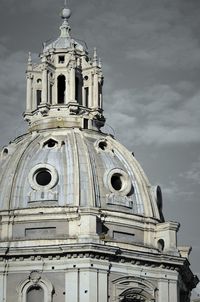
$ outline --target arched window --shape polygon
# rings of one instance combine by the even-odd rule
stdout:
[[[66,90],[66,83],[65,76],[63,75],[59,75],[57,79],[57,83],[58,97],[57,102],[58,100],[58,104],[63,104],[65,100]]]
[[[164,240],[163,239],[159,239],[157,243],[159,251],[162,252],[164,250],[165,244]]]
[[[82,105],[82,81],[80,77],[76,76],[75,81],[75,98],[80,105]]]
[[[116,297],[118,297],[117,301],[124,302],[155,302],[157,298],[157,290],[154,284],[153,284],[147,280],[145,280],[141,278],[133,277],[129,277],[128,280],[126,276],[121,278],[117,279],[113,282],[114,288],[115,293],[116,291]]]
[[[26,301],[29,302],[44,302],[44,290],[39,286],[35,285],[35,286],[30,287],[27,292],[27,297]]]
[[[36,93],[37,105],[38,107],[41,103],[42,95],[42,93],[41,89],[38,89],[37,91],[36,89]]]
[[[53,86],[54,85],[50,84],[50,88],[49,97],[49,101],[51,105],[52,103],[52,98]]]
[[[53,295],[54,291],[53,286],[49,280],[43,277],[42,276],[40,272],[36,271],[32,271],[27,279],[21,282],[19,285],[17,289],[18,293],[18,301],[23,302],[52,302],[53,300]]]
[[[85,97],[85,104],[84,104],[87,108],[89,104],[89,87],[85,87],[84,89]]]
[[[99,82],[98,84],[98,107],[101,108],[102,108],[102,86]]]

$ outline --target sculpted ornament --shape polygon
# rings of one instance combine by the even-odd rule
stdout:
[[[30,274],[29,279],[34,283],[32,284],[37,285],[39,281],[41,278],[41,276],[39,272],[37,271],[32,271]]]

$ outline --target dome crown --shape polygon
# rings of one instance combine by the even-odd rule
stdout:
[[[46,45],[46,43],[44,43],[44,46],[43,53],[45,53],[51,50],[66,49],[74,48],[80,51],[86,51],[86,48],[82,46],[79,42],[75,41],[71,36],[71,28],[68,21],[71,15],[71,11],[69,8],[65,7],[62,11],[61,13],[61,17],[63,20],[63,22],[61,26],[60,27],[60,35],[56,40],[51,42],[50,44]]]

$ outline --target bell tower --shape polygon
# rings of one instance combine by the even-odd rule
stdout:
[[[71,10],[66,7],[62,11],[61,15],[63,22],[60,28],[60,36],[54,41],[49,44],[44,43],[42,52],[40,55],[40,64],[35,64],[32,62],[31,53],[29,53],[27,68],[27,88],[26,109],[24,117],[29,123],[31,131],[35,130],[53,128],[78,128],[98,130],[104,125],[102,92],[103,82],[103,75],[101,67],[101,62],[98,58],[96,49],[95,47],[92,59],[88,53],[87,48],[74,40],[71,35],[71,29],[68,22],[71,15]]]

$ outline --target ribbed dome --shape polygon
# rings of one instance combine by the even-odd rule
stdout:
[[[43,52],[46,52],[52,49],[64,49],[73,48],[73,47],[78,50],[83,51],[84,49],[84,48],[81,44],[70,37],[63,37],[61,36],[56,39],[56,40],[45,46]]]
[[[78,42],[73,39],[70,34],[71,29],[68,23],[68,19],[70,18],[71,14],[71,10],[64,8],[61,15],[64,20],[64,21],[60,28],[61,34],[60,32],[60,37],[59,37],[54,41],[44,47],[43,52],[46,52],[53,49],[62,49],[75,48],[75,49],[80,51],[84,51],[84,47]]]
[[[34,132],[18,138],[2,151],[1,158],[0,185],[0,205],[1,209],[11,209],[44,206],[69,206],[92,207],[102,208],[114,210],[152,217],[160,219],[158,202],[146,177],[140,166],[131,153],[123,146],[110,136],[92,131],[82,131],[78,129],[59,129],[52,131],[45,131],[38,133]]]

